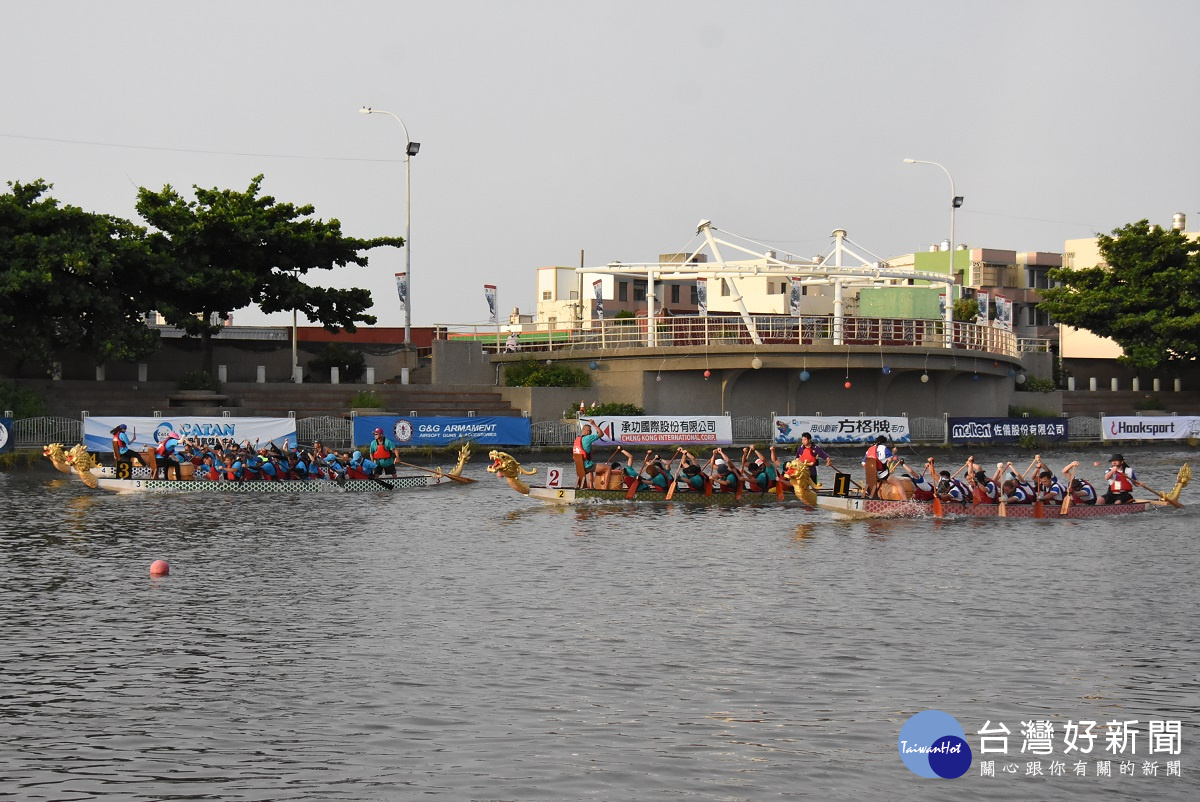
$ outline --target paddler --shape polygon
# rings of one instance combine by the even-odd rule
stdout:
[[[376,428],[373,433],[374,438],[368,447],[368,456],[375,464],[375,476],[390,474],[394,477],[396,473],[395,461],[399,455],[399,447],[386,437],[382,428]]]

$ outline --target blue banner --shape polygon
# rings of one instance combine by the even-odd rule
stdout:
[[[14,448],[13,419],[9,418],[0,417],[0,453],[6,453],[10,451]]]
[[[400,447],[411,446],[444,445],[468,440],[479,445],[508,445],[529,446],[531,442],[531,421],[523,417],[425,417],[357,416],[353,424],[353,441],[355,445],[363,445],[374,439],[374,430],[378,428],[383,430],[386,437]]]
[[[971,443],[1018,443],[1022,437],[1032,437],[1042,441],[1066,442],[1068,438],[1068,427],[1066,418],[952,418],[948,419],[950,442],[954,444]]]

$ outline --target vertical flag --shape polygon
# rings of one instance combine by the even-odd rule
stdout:
[[[707,304],[707,279],[703,277],[696,278],[697,296],[697,306],[699,315],[706,316],[708,311]]]
[[[604,313],[602,287],[602,280],[597,278],[593,283],[596,317],[602,321],[604,318]]]
[[[1012,301],[998,294],[996,297],[996,318],[995,323],[996,327],[1008,331],[1012,331]]]
[[[989,319],[989,294],[986,292],[977,292],[978,312],[976,322],[979,325],[988,325]]]
[[[489,310],[489,321],[494,324],[498,324],[496,286],[484,284],[485,296]]]
[[[408,292],[407,275],[405,272],[395,273],[396,288],[398,295],[400,308],[405,316],[406,321],[408,318]]]
[[[802,311],[802,301],[803,291],[800,277],[791,277],[790,282],[789,307],[789,315],[799,317]]]

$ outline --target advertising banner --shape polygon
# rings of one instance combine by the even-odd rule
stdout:
[[[996,315],[994,323],[997,328],[1008,331],[1012,331],[1012,301],[998,294],[995,298]]]
[[[1101,416],[1101,439],[1106,440],[1177,440],[1200,437],[1200,416],[1158,416],[1146,417],[1124,416]]]
[[[890,441],[899,443],[910,442],[911,438],[908,418],[883,416],[847,417],[788,416],[774,418],[775,443],[800,443],[802,433],[809,432],[816,443],[851,444],[868,444],[874,442],[880,434],[888,437]]]
[[[802,304],[803,292],[802,279],[799,277],[791,277],[790,281],[789,306],[789,313],[791,316],[798,317],[802,315]]]
[[[1063,418],[1029,418],[953,417],[948,419],[950,442],[954,444],[973,443],[1017,443],[1024,437],[1035,437],[1039,440],[1057,442],[1066,442],[1068,438],[1067,420]]]
[[[192,416],[170,417],[97,417],[84,418],[84,436],[87,449],[94,452],[112,452],[112,438],[111,429],[125,423],[132,448],[139,450],[156,447],[166,434],[173,431],[189,439],[193,438],[204,444],[216,444],[225,440],[255,443],[262,449],[272,442],[281,447],[286,439],[291,446],[297,445],[295,420],[291,418],[231,417],[208,417]]]
[[[582,417],[581,423],[592,424],[601,436],[600,444],[636,446],[662,444],[698,444],[707,446],[732,445],[732,419],[728,416],[629,416],[605,417]]]
[[[496,417],[427,417],[357,416],[353,424],[353,444],[362,445],[373,440],[376,427],[383,429],[385,436],[399,446],[445,445],[468,440],[479,445],[531,445],[531,423],[528,418],[500,416]]]
[[[498,324],[497,296],[496,285],[484,285],[485,297],[489,312],[489,323]]]
[[[407,315],[408,294],[407,275],[405,272],[395,273],[395,279],[400,309],[403,312]]]
[[[13,423],[13,418],[0,417],[0,454],[9,452],[14,448]]]
[[[600,320],[604,320],[603,289],[603,284],[602,280],[598,279],[593,282],[593,287],[595,306],[596,318]]]
[[[707,306],[707,278],[701,277],[696,279],[697,297],[697,308],[699,316],[707,316],[708,309]]]
[[[978,309],[976,321],[976,325],[988,325],[990,312],[989,307],[989,293],[985,292],[978,292],[977,297]]]

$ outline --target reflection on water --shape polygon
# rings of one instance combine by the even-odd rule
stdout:
[[[1016,733],[1022,720],[1190,718],[1198,710],[1200,646],[1191,623],[1197,600],[1192,510],[1117,520],[1029,522],[982,519],[847,522],[800,508],[711,509],[652,505],[549,507],[487,482],[448,492],[205,499],[103,496],[47,474],[1,474],[0,560],[0,798],[487,799],[634,799],[895,798],[908,777],[895,752],[898,728],[912,713],[936,707],[959,718],[973,746],[984,720],[1003,721]],[[1095,783],[979,776],[973,771],[952,788],[927,783],[912,793],[923,798],[1091,798]],[[1185,761],[1183,778],[1120,778],[1129,796],[1190,799],[1200,790]],[[1148,483],[1172,476],[1179,462],[1137,462]],[[171,576],[150,578],[149,563],[169,559]]]

